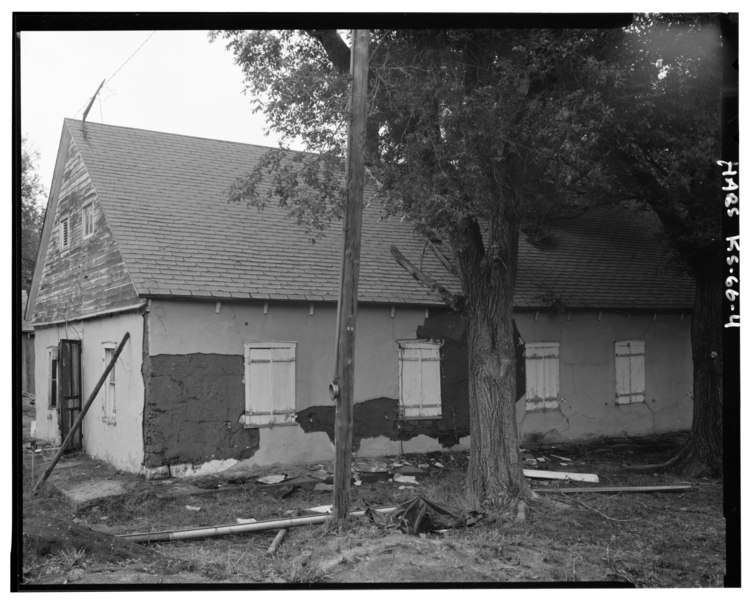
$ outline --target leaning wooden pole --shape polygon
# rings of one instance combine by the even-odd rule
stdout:
[[[350,496],[352,429],[352,413],[354,389],[354,368],[355,334],[358,292],[362,210],[365,171],[364,162],[367,102],[369,30],[353,30],[352,37],[351,68],[352,84],[346,177],[347,193],[344,221],[344,240],[338,308],[336,364],[334,381],[330,391],[336,403],[335,440],[335,466],[333,496],[333,518],[339,521],[345,520],[349,512]]]
[[[67,447],[77,430],[81,425],[85,416],[98,393],[116,362],[130,336],[130,332],[126,332],[112,357],[90,395],[83,406],[79,415],[61,445],[52,461],[32,490],[32,495],[36,494],[39,487],[46,481]]]

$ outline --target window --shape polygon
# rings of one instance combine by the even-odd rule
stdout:
[[[52,347],[48,349],[49,362],[48,360],[49,368],[49,392],[48,397],[49,401],[48,404],[51,409],[57,406],[58,388],[58,351],[57,347]]]
[[[60,248],[62,252],[70,248],[70,232],[69,219],[65,218],[60,221]]]
[[[116,421],[116,378],[117,362],[111,370],[102,388],[102,417],[103,421],[114,424]],[[103,362],[105,367],[109,364],[113,357],[115,352],[115,345],[109,345],[104,348],[104,357]]]
[[[399,377],[400,399],[402,418],[412,419],[441,418],[442,414],[440,374],[440,342],[432,341],[407,340],[398,342],[399,346]]]
[[[525,406],[527,411],[551,409],[556,409],[559,405],[559,342],[537,342],[525,344],[526,393],[525,398]]]
[[[93,205],[90,203],[83,207],[82,212],[82,221],[83,239],[90,238],[94,231],[94,216]]]
[[[616,403],[621,404],[645,402],[645,341],[619,341],[615,343],[616,387]]]
[[[296,346],[295,342],[254,342],[244,344],[245,364],[245,413],[240,421],[247,427],[254,427],[278,425],[295,423],[295,356]]]

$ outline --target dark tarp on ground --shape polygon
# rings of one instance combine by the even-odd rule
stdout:
[[[367,509],[366,514],[373,522],[387,528],[398,528],[405,533],[416,534],[441,530],[471,526],[486,515],[472,511],[466,512],[416,496],[416,497],[398,506],[391,512],[384,516]]]

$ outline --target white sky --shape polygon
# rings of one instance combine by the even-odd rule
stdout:
[[[81,119],[86,105],[102,80],[107,79],[87,117],[88,121],[241,142],[277,146],[277,138],[264,136],[265,123],[261,115],[252,113],[249,98],[243,94],[243,76],[222,40],[210,43],[206,31],[164,31],[21,32],[21,128],[30,146],[39,153],[38,172],[45,186],[49,190],[64,117]]]

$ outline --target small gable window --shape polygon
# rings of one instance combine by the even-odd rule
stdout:
[[[83,238],[86,239],[92,236],[94,232],[94,216],[93,205],[90,203],[83,207],[82,212],[82,222]]]
[[[634,341],[619,341],[615,343],[616,387],[616,403],[621,404],[639,403],[645,401],[645,345],[644,341],[632,340]]]
[[[428,340],[400,340],[399,345],[399,379],[401,416],[405,419],[426,419],[442,417],[440,362],[440,342]]]
[[[60,247],[61,251],[69,250],[70,246],[70,225],[69,218],[65,218],[60,220]]]
[[[559,407],[559,342],[537,342],[525,344],[526,393],[525,400],[525,407],[527,411],[554,409]]]
[[[296,342],[249,342],[244,345],[245,371],[245,412],[241,417],[241,423],[248,428],[290,424],[295,424],[295,372]]]

